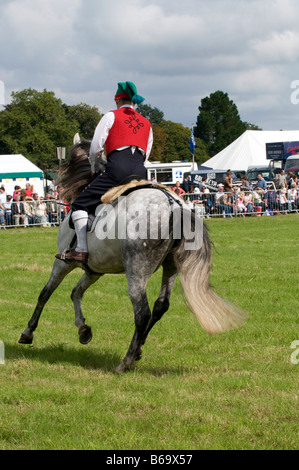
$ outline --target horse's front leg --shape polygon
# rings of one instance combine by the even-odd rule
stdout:
[[[85,324],[85,319],[82,312],[81,307],[81,302],[84,294],[86,290],[102,276],[101,274],[96,274],[85,272],[84,274],[73,290],[71,296],[73,302],[75,313],[75,324],[78,328],[79,340],[81,344],[86,344],[90,342],[92,338],[92,334],[91,327]]]
[[[24,344],[31,344],[33,340],[33,333],[38,326],[38,322],[44,307],[46,303],[52,294],[55,290],[60,284],[66,275],[70,272],[76,267],[76,263],[66,263],[60,260],[55,260],[53,266],[52,272],[48,282],[47,283],[40,293],[36,307],[32,316],[28,323],[27,328],[23,332],[19,340],[19,343]]]
[[[115,369],[118,374],[134,369],[136,359],[139,358],[141,347],[146,330],[151,317],[151,312],[148,303],[146,292],[146,282],[135,279],[135,283],[132,279],[128,284],[130,298],[134,308],[135,326],[135,331],[127,353],[121,364]]]

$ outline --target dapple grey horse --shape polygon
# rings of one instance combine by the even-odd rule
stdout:
[[[40,316],[46,303],[54,291],[68,274],[77,267],[83,268],[85,272],[71,294],[75,312],[75,324],[78,328],[80,343],[87,344],[92,338],[91,328],[86,324],[81,308],[81,300],[86,290],[106,273],[122,273],[126,275],[129,295],[134,309],[135,331],[128,350],[122,362],[116,369],[117,374],[134,369],[135,361],[141,359],[142,347],[151,329],[169,308],[170,295],[178,273],[188,306],[195,315],[204,330],[210,334],[219,333],[238,326],[244,322],[245,314],[222,299],[211,289],[209,281],[212,251],[210,239],[204,223],[176,195],[146,183],[144,188],[139,188],[115,199],[109,204],[101,204],[87,237],[89,253],[88,264],[55,259],[50,279],[40,293],[36,307],[27,327],[19,339],[20,343],[31,344],[33,340],[33,333],[37,327]],[[62,183],[73,199],[91,180],[88,156],[89,143],[79,143],[72,148],[70,163],[66,164],[62,172]],[[151,312],[149,307],[146,290],[148,279],[162,266],[162,281],[160,293]],[[75,244],[74,231],[67,217],[60,226],[58,237],[58,249],[60,253]]]

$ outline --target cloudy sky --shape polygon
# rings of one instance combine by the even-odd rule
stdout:
[[[138,93],[146,98],[145,102],[162,110],[166,119],[181,123],[187,127],[195,124],[201,99],[218,90],[225,91],[237,106],[242,120],[256,124],[264,130],[293,130],[299,128],[299,26],[299,0],[71,0],[0,0],[0,80],[4,82],[6,103],[10,100],[11,92],[31,87],[40,91],[44,89],[51,91],[69,105],[83,102],[99,108],[100,112],[106,112],[114,107],[113,98],[119,81],[131,80],[137,85]]]

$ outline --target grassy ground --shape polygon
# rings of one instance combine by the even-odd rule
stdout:
[[[94,338],[87,346],[79,345],[70,295],[71,290],[83,273],[79,270],[70,274],[54,294],[45,308],[32,346],[19,345],[17,341],[32,313],[39,293],[49,277],[56,248],[56,230],[43,228],[1,231],[0,338],[5,344],[5,364],[0,364],[0,449],[174,449],[179,450],[204,449],[298,449],[298,379],[299,365],[291,362],[291,342],[299,340],[298,321],[299,277],[298,228],[299,219],[297,215],[270,217],[209,220],[207,224],[215,247],[211,281],[218,293],[249,312],[250,318],[241,329],[211,337],[204,333],[181,299],[179,281],[173,290],[171,308],[152,331],[144,348],[144,354],[135,371],[118,377],[113,371],[126,352],[133,333],[133,316],[124,276],[105,276],[86,293],[82,305],[88,323],[92,326]],[[149,300],[152,306],[159,290],[160,275],[158,271],[151,280],[148,289]]]

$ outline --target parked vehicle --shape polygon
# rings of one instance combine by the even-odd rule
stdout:
[[[218,170],[209,169],[205,170],[200,170],[188,172],[184,174],[184,178],[189,175],[189,186],[197,187],[204,177],[206,178],[205,185],[211,192],[216,192],[220,183],[222,185],[227,175],[227,170]],[[236,174],[232,171],[233,181],[237,180]]]
[[[285,166],[284,168],[286,172],[290,171],[294,171],[293,168],[298,168],[299,166],[299,154],[298,154],[288,157],[286,161],[285,162]]]
[[[150,180],[154,179],[156,181],[165,185],[174,185],[178,180],[181,184],[183,181],[184,173],[189,172],[194,169],[197,170],[197,164],[190,162],[174,161],[170,163],[150,162],[149,161],[144,164],[147,170],[147,179]]]
[[[265,180],[267,184],[267,187],[272,187],[273,189],[273,184],[275,181],[277,175],[280,171],[280,169],[279,168],[275,168],[272,166],[255,166],[253,167],[248,167],[247,174],[247,178],[250,183],[253,187],[257,184],[258,180],[257,175],[261,174]]]

